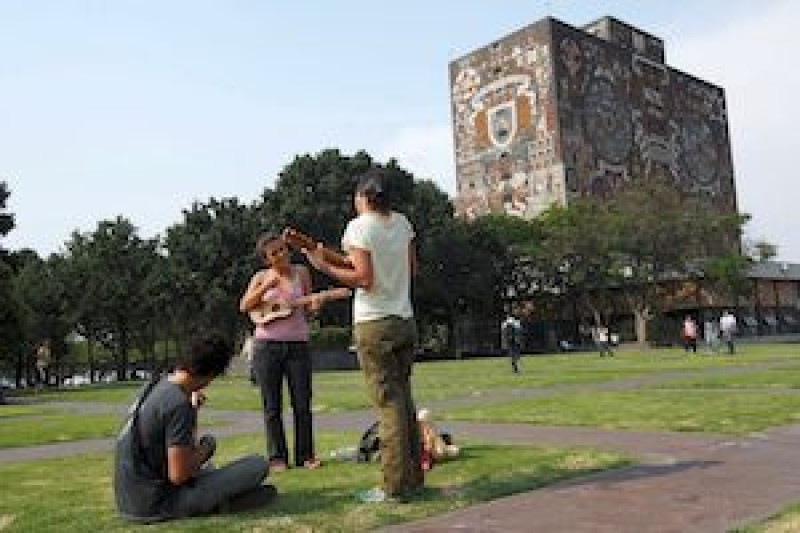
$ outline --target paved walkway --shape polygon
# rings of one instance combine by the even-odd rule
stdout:
[[[737,525],[761,519],[800,499],[800,425],[776,428],[759,435],[737,438],[716,435],[663,432],[621,431],[574,427],[548,427],[513,424],[448,423],[447,427],[461,439],[474,438],[500,443],[566,446],[587,446],[630,454],[640,458],[640,464],[628,468],[603,472],[411,523],[385,528],[386,532],[538,532],[599,533],[724,532]],[[723,373],[719,368],[700,371],[676,372],[597,384],[568,385],[543,389],[493,391],[484,395],[431,404],[430,407],[458,406],[523,397],[558,394],[571,390],[621,390],[691,377]],[[96,439],[85,441],[0,450],[0,463],[111,450],[113,439]],[[216,434],[225,435],[261,431],[261,421],[257,412],[212,411],[214,417],[230,424],[213,428]],[[315,424],[320,429],[362,429],[375,418],[369,410],[316,417]],[[744,368],[725,368],[724,373],[751,372],[781,365],[768,363]],[[105,408],[94,403],[89,409],[100,410]],[[105,406],[109,410],[119,410],[120,406]]]

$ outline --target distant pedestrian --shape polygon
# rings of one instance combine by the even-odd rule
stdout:
[[[509,314],[501,324],[501,343],[503,348],[510,357],[512,365],[512,371],[519,374],[519,365],[522,329],[521,322],[513,314]]]
[[[715,321],[711,319],[704,321],[704,338],[707,351],[712,354],[718,353],[719,348],[719,333]]]
[[[682,327],[682,336],[685,352],[689,352],[690,348],[693,353],[697,353],[697,346],[698,326],[692,317],[687,315],[684,320]]]
[[[734,354],[735,350],[734,338],[737,328],[737,321],[734,315],[726,310],[720,318],[720,330],[723,340],[727,346],[729,354]]]
[[[593,328],[592,333],[593,339],[601,357],[609,356],[612,357],[614,356],[610,341],[610,335],[609,328],[603,325],[599,325]]]
[[[41,388],[46,387],[49,383],[49,368],[51,361],[52,354],[51,353],[50,340],[48,339],[42,342],[37,348],[35,355],[35,360],[37,388]]]

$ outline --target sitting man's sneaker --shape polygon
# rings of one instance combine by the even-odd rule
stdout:
[[[233,497],[228,500],[225,504],[220,506],[220,513],[224,514],[245,512],[257,510],[266,506],[274,500],[277,494],[277,489],[271,484],[262,485]]]

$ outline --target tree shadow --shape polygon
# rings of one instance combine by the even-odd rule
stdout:
[[[678,462],[671,464],[642,464],[604,471],[576,479],[566,481],[560,484],[561,487],[568,486],[578,486],[593,483],[612,484],[633,481],[640,479],[671,475],[694,469],[708,469],[723,464],[723,461],[713,460],[691,460]]]

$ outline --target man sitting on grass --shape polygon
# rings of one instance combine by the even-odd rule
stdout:
[[[210,434],[196,440],[197,412],[203,399],[202,389],[226,370],[234,352],[231,343],[214,333],[192,341],[189,354],[177,364],[174,371],[157,382],[149,384],[130,408],[127,420],[117,438],[114,479],[114,489],[118,511],[124,519],[140,522],[151,522],[210,513],[253,509],[265,504],[275,496],[274,486],[261,484],[268,473],[265,458],[257,455],[247,456],[216,470],[208,462],[215,450],[215,440]]]

